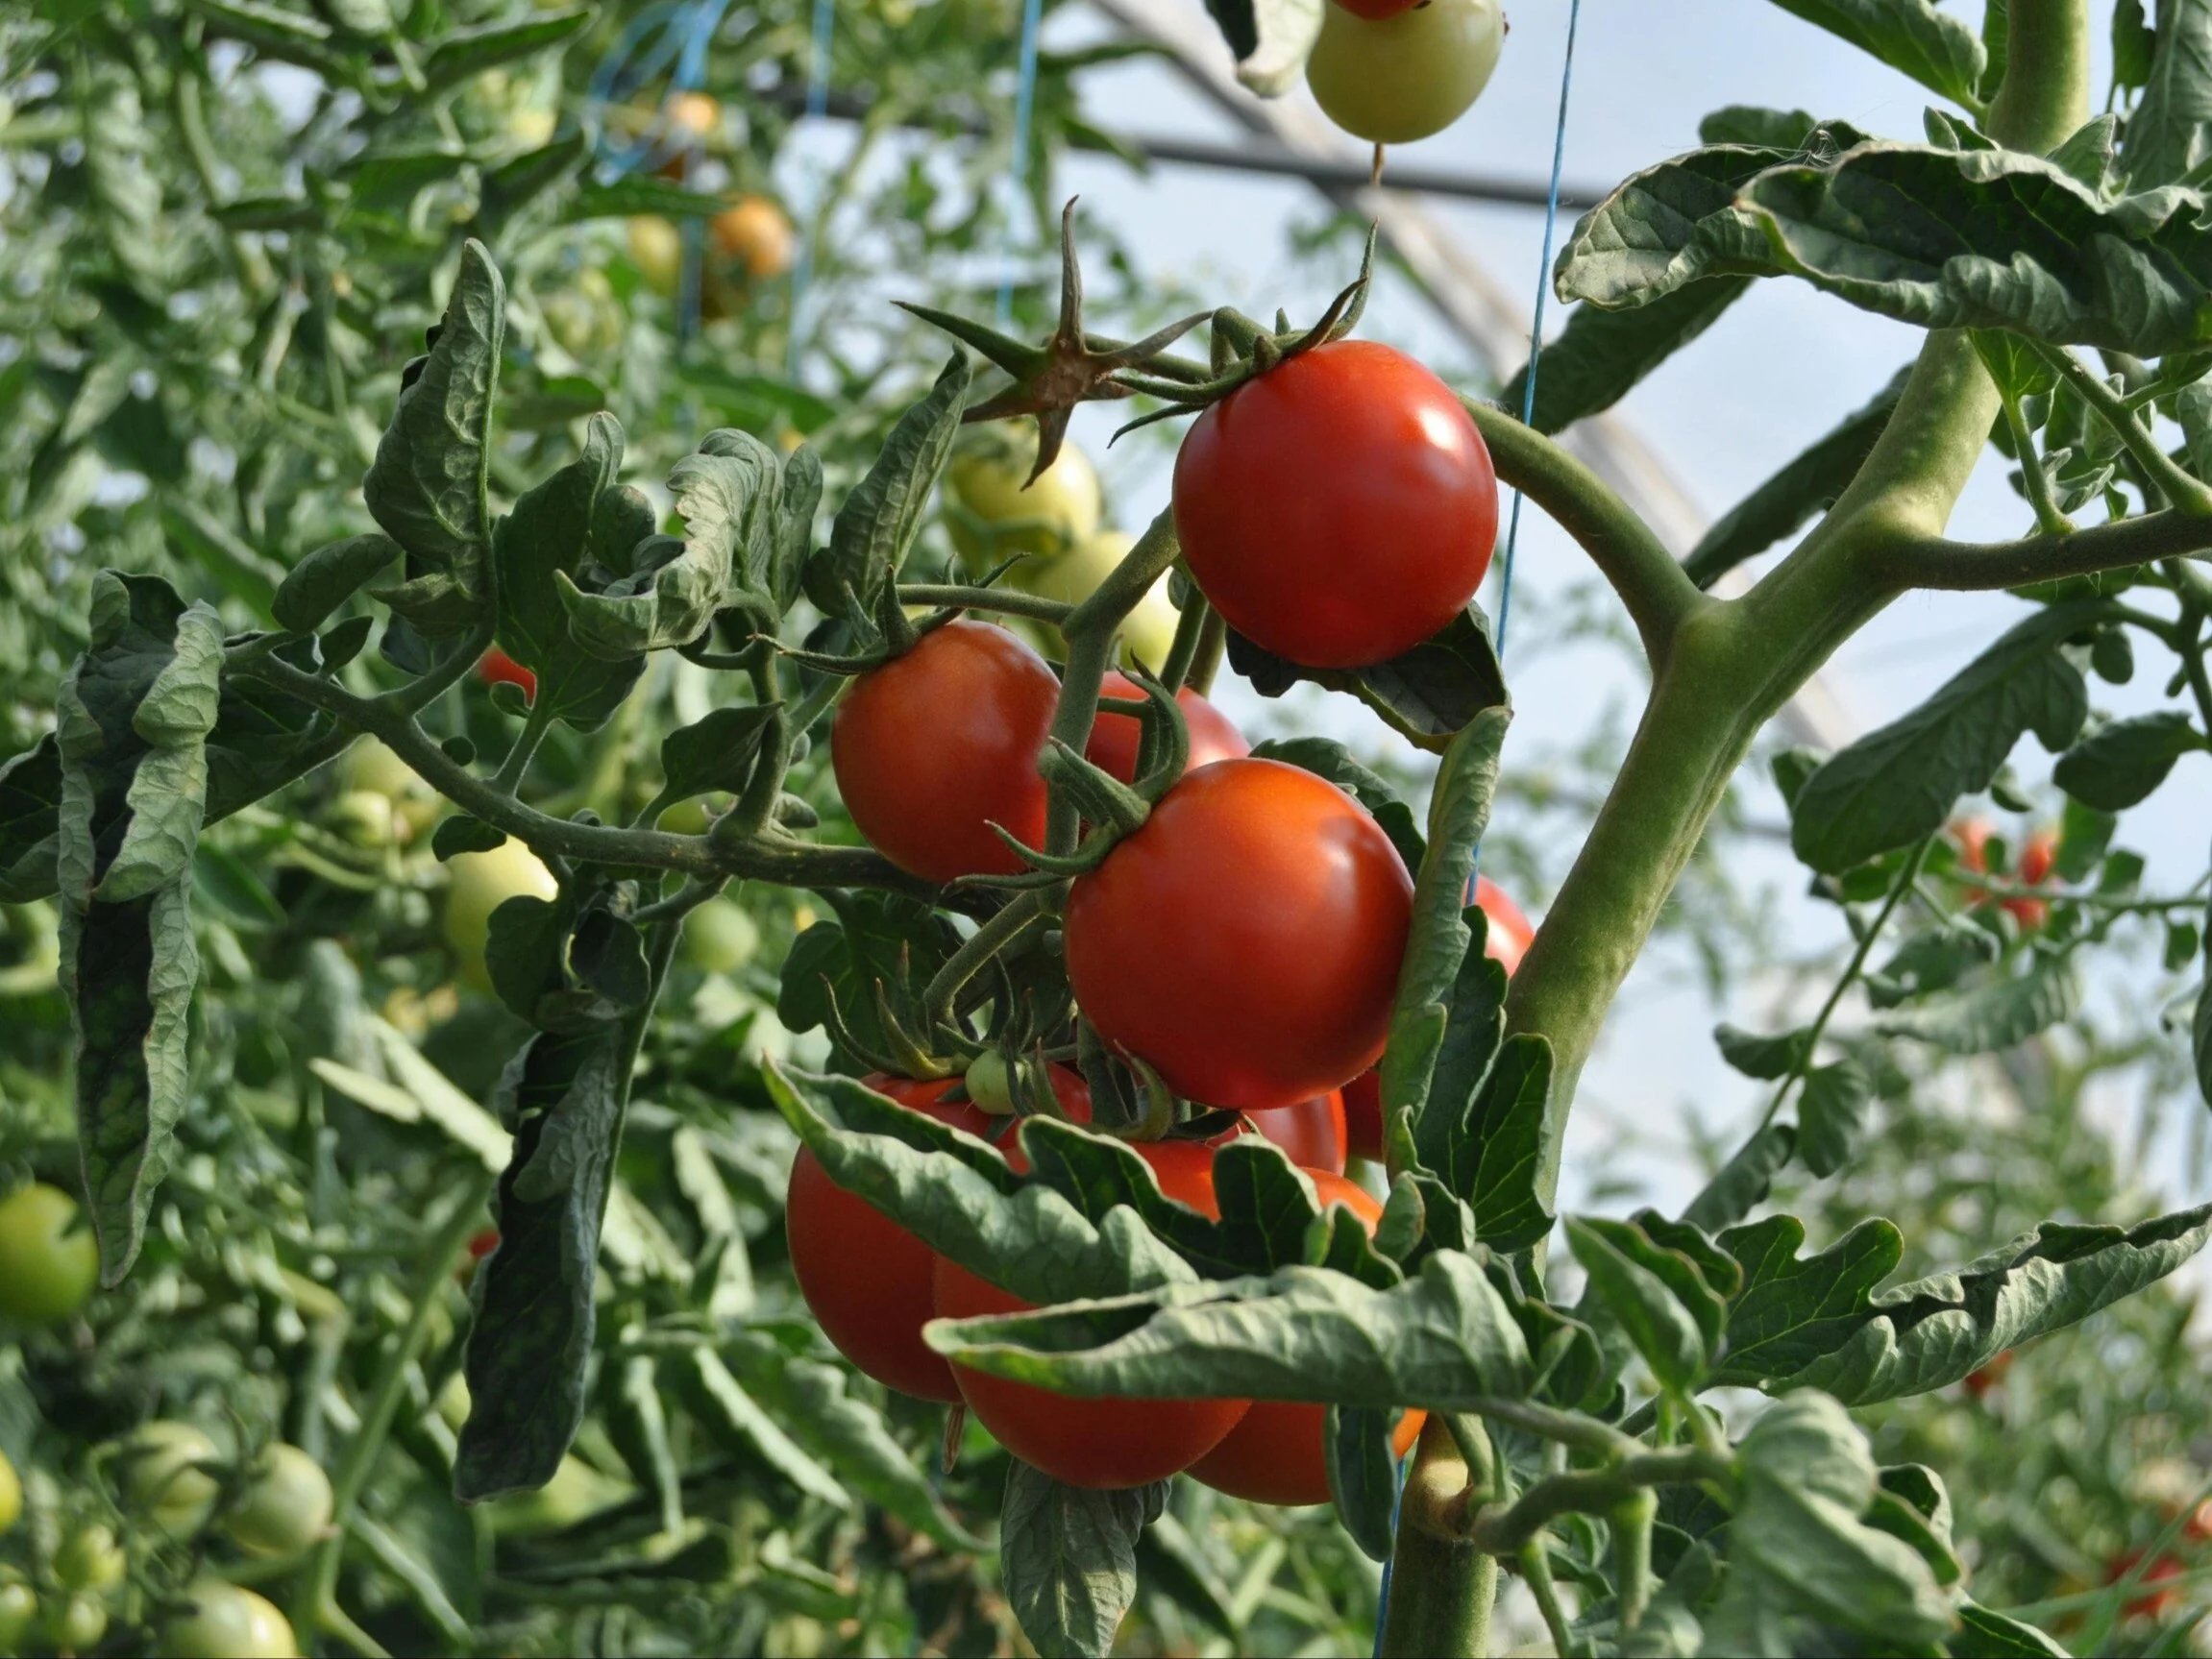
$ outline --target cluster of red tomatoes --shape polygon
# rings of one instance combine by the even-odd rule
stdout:
[[[1990,844],[1995,833],[1988,821],[1975,817],[1953,824],[1949,833],[1957,846],[1959,866],[1970,872],[2002,876],[2006,873],[1999,860],[1993,868]],[[2023,846],[2012,876],[2020,887],[2043,887],[2053,871],[2058,846],[2058,835],[2047,828],[2033,832]],[[2025,933],[2039,930],[2050,918],[2050,903],[2044,898],[2010,893],[1996,900],[1998,907],[2013,916]],[[1970,905],[1991,902],[1988,893],[1971,884],[1962,890]]]
[[[1306,1171],[1323,1204],[1344,1204],[1372,1230],[1381,1207],[1342,1173],[1349,1155],[1380,1156],[1381,1123],[1373,1068],[1383,1050],[1412,916],[1413,878],[1387,835],[1362,807],[1324,778],[1262,758],[1203,696],[1186,688],[1177,697],[1192,738],[1188,769],[1094,869],[1072,881],[1062,918],[1062,946],[1076,1004],[1107,1045],[1148,1065],[1181,1097],[1247,1115],[1214,1141],[1170,1138],[1136,1145],[1169,1198],[1215,1215],[1214,1152],[1240,1134],[1268,1134]],[[1315,668],[1364,667],[1405,652],[1451,622],[1469,602],[1490,561],[1498,511],[1487,449],[1460,403],[1430,372],[1390,348],[1345,340],[1292,356],[1205,411],[1185,440],[1175,470],[1173,518],[1191,578],[1231,624],[1266,650]],[[1267,1502],[1311,1503],[1328,1500],[1321,1406],[1237,1401],[1078,1401],[949,1365],[920,1338],[925,1320],[1016,1310],[1014,1297],[946,1260],[830,1180],[802,1153],[790,1182],[788,1228],[796,1277],[825,1332],[861,1369],[894,1388],[967,1406],[1011,1451],[1055,1477],[1091,1488],[1137,1485],[1186,1470],[1221,1490]],[[1037,769],[1061,692],[1052,667],[1004,627],[958,620],[848,688],[832,727],[832,766],[861,833],[902,869],[936,882],[1021,868],[994,824],[1033,847],[1045,842],[1047,793]],[[957,1084],[876,1076],[870,1084],[899,1103],[996,1143],[1020,1166],[1009,1117],[992,1115]],[[1109,674],[1086,756],[1108,774],[1132,781],[1140,738],[1138,687]],[[1491,944],[1510,970],[1531,937],[1527,918],[1486,881],[1475,894],[1492,919]],[[1090,1090],[1072,1069],[1052,1068],[1053,1091],[1067,1119],[1090,1121]],[[1402,1451],[1420,1427],[1410,1413],[1396,1430]]]

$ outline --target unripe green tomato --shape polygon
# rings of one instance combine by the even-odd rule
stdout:
[[[97,1284],[99,1268],[97,1245],[89,1229],[81,1225],[77,1201],[58,1187],[31,1182],[0,1200],[0,1316],[29,1325],[51,1325],[74,1315],[89,1298]]]
[[[1135,546],[1136,538],[1121,530],[1106,527],[1084,538],[1060,557],[1018,568],[1010,576],[1019,586],[1035,595],[1075,605],[1089,598]],[[1118,629],[1124,661],[1134,659],[1154,671],[1165,664],[1180,616],[1167,594],[1167,577],[1163,575],[1131,612]]]
[[[1012,1115],[1016,1105],[1009,1069],[1003,1056],[995,1050],[988,1050],[971,1062],[965,1076],[965,1086],[971,1102],[978,1110],[995,1116]]]
[[[674,297],[680,287],[683,259],[682,233],[671,220],[656,216],[639,216],[628,221],[628,253],[644,282],[657,294]]]
[[[1037,454],[1034,437],[995,429],[967,445],[952,457],[946,474],[948,503],[957,510],[946,515],[952,540],[971,568],[980,573],[1019,552],[1045,556],[1061,555],[1097,528],[1102,509],[1099,481],[1087,456],[1073,443],[1064,444],[1052,465],[1026,489],[1022,488]]]
[[[547,1485],[532,1491],[511,1493],[492,1500],[487,1507],[495,1530],[503,1536],[523,1537],[562,1530],[626,1496],[630,1489],[603,1476],[572,1454],[565,1454]]]
[[[741,967],[753,957],[759,942],[758,929],[752,917],[739,905],[726,897],[716,897],[698,906],[685,920],[682,941],[687,962],[703,972],[727,974]]]
[[[74,1530],[63,1541],[55,1555],[53,1567],[57,1579],[67,1588],[97,1593],[120,1586],[126,1574],[126,1555],[109,1525],[92,1522]]]
[[[208,1436],[192,1425],[167,1420],[154,1420],[141,1425],[120,1451],[118,1463],[126,1503],[171,1536],[183,1537],[197,1533],[206,1523],[219,1489],[217,1478],[203,1466],[221,1461],[218,1450]]]
[[[707,795],[692,796],[673,804],[661,812],[656,827],[674,834],[701,835],[709,833],[717,817],[733,804],[733,796],[720,792]]]
[[[364,790],[353,790],[340,795],[332,808],[335,828],[349,841],[363,847],[376,848],[393,845],[401,840],[404,826],[398,818],[393,802],[382,794]]]
[[[38,1606],[37,1596],[29,1584],[12,1575],[0,1577],[0,1655],[13,1655],[24,1651],[37,1620]]]
[[[1506,35],[1505,18],[1497,0],[1431,0],[1385,19],[1366,20],[1339,5],[1324,5],[1321,30],[1306,66],[1308,84],[1317,103],[1336,124],[1354,136],[1375,143],[1406,143],[1442,132],[1469,109],[1492,76]]]
[[[96,1647],[107,1630],[110,1615],[97,1596],[83,1592],[73,1592],[48,1607],[39,1626],[45,1642],[61,1654],[82,1654]]]
[[[254,1466],[246,1491],[224,1518],[224,1529],[249,1553],[271,1556],[296,1554],[327,1533],[334,1507],[331,1481],[321,1466],[301,1448],[282,1442],[267,1449]]]
[[[395,839],[404,842],[432,825],[443,810],[442,799],[395,751],[376,738],[364,738],[352,744],[341,763],[340,778],[349,792],[364,792],[381,795],[391,804],[391,828]]]
[[[598,267],[583,267],[570,284],[544,295],[539,304],[546,326],[555,341],[574,357],[587,361],[620,348],[624,331],[624,311],[604,272]]]
[[[464,1375],[456,1371],[450,1376],[433,1403],[437,1414],[449,1428],[457,1434],[465,1425],[471,1410],[471,1398]]]
[[[489,992],[492,988],[485,962],[492,913],[509,898],[526,895],[551,900],[558,892],[557,882],[526,844],[511,838],[489,851],[457,855],[449,863],[450,882],[444,904],[444,934],[458,962],[461,976],[479,990]]]
[[[13,1466],[4,1452],[0,1452],[0,1534],[4,1534],[12,1528],[21,1516],[23,1495],[19,1478]]]
[[[165,1659],[282,1659],[299,1654],[295,1633],[281,1610],[257,1593],[214,1578],[201,1578],[182,1593],[191,1609],[165,1622],[159,1633],[157,1652]]]

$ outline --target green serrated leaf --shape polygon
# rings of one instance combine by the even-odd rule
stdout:
[[[2129,116],[2123,154],[2130,186],[2137,189],[2177,183],[2196,170],[2212,151],[2206,129],[2212,122],[2212,7],[2200,0],[2163,0],[2156,8],[2156,35],[2144,30],[2139,8],[2128,31],[2117,15],[2113,24],[2116,49],[2124,33],[2137,53],[2149,48],[2149,62],[2130,66],[2143,69],[2143,94]]]
[[[2070,1650],[2037,1628],[1967,1599],[1956,1606],[1960,1627],[1946,1643],[1946,1651],[1954,1659],[2071,1659]]]
[[[2186,712],[2166,710],[2112,721],[2100,727],[2060,756],[2053,770],[2053,781],[2072,797],[2103,812],[2118,813],[2144,800],[2160,786],[2180,757],[2207,746]]]
[[[1807,780],[1793,808],[1792,843],[1799,858],[1817,871],[1835,873],[1931,834],[1943,827],[1959,796],[1988,788],[2024,733],[2031,729],[2053,753],[2070,744],[2087,714],[2087,691],[2080,672],[2056,647],[2091,622],[2099,607],[2095,601],[2041,609],[2013,627],[1916,709],[1835,754]]]
[[[1424,1258],[1417,1275],[1383,1291],[1326,1269],[1289,1267],[1270,1277],[1167,1285],[1143,1295],[1076,1303],[1005,1317],[933,1321],[923,1329],[928,1344],[965,1366],[1080,1396],[1271,1399],[1377,1407],[1421,1404],[1437,1409],[1462,1409],[1486,1396],[1524,1394],[1531,1377],[1529,1350],[1509,1305],[1472,1256],[1441,1249]]]
[[[1764,1579],[1796,1613],[1898,1644],[1928,1644],[1948,1635],[1955,1621],[1926,1561],[1908,1545],[1864,1524],[1862,1518],[1879,1496],[1878,1475],[1863,1435],[1835,1400],[1806,1390],[1783,1399],[1756,1423],[1738,1446],[1736,1464],[1742,1492],[1730,1531],[1731,1573]]]
[[[1802,1070],[1809,1058],[1811,1034],[1809,1027],[1771,1036],[1755,1035],[1725,1023],[1715,1028],[1713,1037],[1724,1060],[1738,1072],[1755,1080],[1774,1081]]]
[[[472,597],[485,594],[491,532],[488,489],[490,433],[504,325],[504,281],[482,244],[466,242],[451,297],[428,356],[410,369],[362,489],[370,513],[414,563],[453,578]]]
[[[1840,1170],[1849,1159],[1864,1131],[1866,1112],[1874,1091],[1872,1082],[1856,1062],[1848,1059],[1813,1069],[1806,1075],[1797,1103],[1800,1147],[1806,1166],[1815,1177],[1825,1178]]]
[[[378,531],[328,543],[306,555],[285,576],[276,591],[270,607],[277,622],[288,630],[307,631],[316,628],[345,601],[402,555],[399,544]]]
[[[757,1458],[804,1495],[845,1511],[854,1507],[851,1496],[834,1475],[794,1440],[773,1415],[755,1402],[714,1350],[702,1347],[691,1349],[676,1364],[677,1383],[695,1418],[710,1436],[729,1449]]]
[[[553,1476],[582,1418],[595,1325],[595,1275],[627,1082],[627,1054],[614,1032],[577,1036],[534,1035],[507,1062],[494,1103],[515,1136],[510,1163],[500,1179],[493,1209],[501,1246],[480,1264],[470,1285],[474,1319],[466,1348],[465,1374],[474,1406],[461,1433],[455,1476],[455,1493],[466,1502],[542,1485]]]
[[[1359,697],[1398,733],[1420,747],[1440,753],[1453,738],[1483,713],[1508,705],[1505,682],[1484,614],[1474,604],[1431,640],[1396,658],[1359,670],[1317,670],[1297,665],[1265,650],[1231,628],[1228,635],[1229,664],[1264,696],[1278,697],[1301,680]]]
[[[2071,958],[2056,960],[2037,959],[2024,974],[1929,1001],[1879,1023],[1884,1034],[1916,1037],[1953,1054],[1966,1055],[2000,1052],[2072,1017],[2080,1007],[2083,987]]]
[[[1684,1395],[1696,1386],[1720,1340],[1726,1307],[1689,1259],[1657,1245],[1632,1223],[1571,1217],[1565,1222],[1570,1248],[1588,1275],[1591,1295],[1623,1330],[1663,1388]]]
[[[507,839],[505,833],[481,820],[458,813],[448,816],[439,821],[432,834],[431,850],[438,861],[445,862],[463,854],[486,852],[503,845]]]
[[[1736,1224],[1767,1197],[1774,1176],[1786,1164],[1796,1149],[1796,1131],[1789,1125],[1769,1125],[1751,1137],[1730,1159],[1684,1211],[1684,1220],[1710,1233]]]
[[[717,792],[740,793],[750,780],[765,730],[776,712],[772,707],[739,706],[715,709],[694,723],[672,731],[662,740],[659,752],[664,781],[662,793],[671,801]]]
[[[1972,28],[1940,9],[1932,0],[1774,0],[1783,10],[1822,27],[1934,91],[1972,110],[1979,109],[1979,86],[1987,55],[1982,41]]]
[[[1005,1594],[1026,1637],[1044,1659],[1103,1659],[1137,1591],[1136,1548],[1151,1506],[1149,1489],[1095,1491],[1069,1486],[1017,1459],[1011,1462],[1001,1512],[1000,1573]]]
[[[56,891],[60,818],[63,785],[61,755],[52,734],[0,765],[0,903],[28,903]]]
[[[597,13],[595,8],[585,7],[564,12],[539,12],[520,22],[493,24],[450,32],[435,42],[424,58],[422,73],[430,90],[434,93],[455,85],[489,68],[533,57],[571,38],[588,26]]]
[[[1952,916],[1911,936],[1867,982],[1868,1000],[1874,1009],[1886,1009],[1949,988],[1974,969],[1995,961],[2002,952],[2002,942],[1994,932],[1962,916]]]
[[[1750,277],[1731,276],[1689,282],[1653,303],[1627,310],[1608,310],[1585,305],[1573,309],[1561,333],[1543,347],[1543,365],[1529,426],[1548,435],[1610,407],[1670,357],[1699,337],[1750,287]],[[1527,403],[1527,367],[1522,367],[1498,394],[1499,404],[1517,415]]]
[[[1931,146],[1866,143],[1831,164],[1774,166],[1742,188],[1739,208],[1762,230],[1780,266],[1863,308],[1924,328],[2008,329],[2048,342],[2090,345],[2154,357],[2201,344],[2207,290],[2200,277],[2212,236],[2197,194],[2177,189],[2107,201],[2048,159],[2003,150],[1956,151]]]
[[[1339,1517],[1356,1545],[1374,1561],[1389,1560],[1393,1547],[1397,1501],[1397,1459],[1391,1443],[1396,1415],[1389,1411],[1331,1405],[1324,1410],[1323,1438],[1331,1495]]]
[[[1432,795],[1427,848],[1415,875],[1413,919],[1394,1003],[1389,1042],[1381,1063],[1380,1097],[1387,1123],[1406,1109],[1420,1116],[1449,1030],[1455,991],[1474,936],[1464,915],[1477,848],[1487,821],[1510,709],[1498,706],[1478,716],[1450,743]],[[1471,988],[1490,986],[1488,977],[1477,972]]]
[[[848,1390],[848,1374],[837,1367],[793,1356],[764,1335],[752,1334],[738,1338],[724,1350],[731,1369],[770,1409],[798,1444],[868,1502],[949,1549],[972,1551],[983,1546],[946,1507],[943,1498],[904,1447],[894,1436],[879,1409]]]
[[[871,620],[886,587],[903,562],[950,453],[966,404],[972,374],[966,354],[956,349],[928,393],[899,416],[867,476],[850,492],[837,513],[828,547],[807,564],[806,590],[826,614]]]

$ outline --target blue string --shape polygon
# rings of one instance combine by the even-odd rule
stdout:
[[[1521,413],[1524,426],[1533,423],[1545,305],[1550,282],[1571,85],[1571,72],[1577,38],[1581,0],[1571,0],[1543,235],[1543,249],[1532,321],[1531,354]],[[1517,488],[1513,495],[1501,571],[1501,586],[1495,647],[1502,660],[1506,643],[1517,538],[1523,497]],[[1373,1651],[1375,1659],[1381,1659],[1394,1564],[1394,1553],[1383,1563]],[[1397,1465],[1390,1533],[1395,1537],[1410,1456]],[[1476,878],[1470,873],[1467,897],[1473,902]]]
[[[1009,243],[1013,217],[1019,210],[1024,184],[1034,101],[1042,0],[1024,0],[1016,98],[1012,159],[1009,173]],[[1011,317],[1013,276],[1011,245],[996,295],[996,321],[1002,329]]]
[[[831,68],[831,50],[836,0],[815,0],[812,14],[809,69],[804,110],[807,120],[818,120],[825,114]],[[799,312],[811,277],[814,226],[800,236],[793,269],[787,322],[786,378],[797,380],[800,344]]]
[[[1571,1],[1542,245],[1542,253],[1533,316],[1531,353],[1524,393],[1522,418],[1524,425],[1533,424],[1542,340],[1542,326],[1551,279],[1572,69],[1581,0]],[[1502,566],[1496,646],[1501,659],[1506,646],[1518,529],[1523,500],[1522,492],[1514,490]]]

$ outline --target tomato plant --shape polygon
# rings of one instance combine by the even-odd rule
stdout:
[[[2153,1209],[2206,1173],[2176,1112],[2208,1089],[2205,890],[2159,836],[2212,750],[2212,520],[2196,130],[2212,92],[2196,8],[2115,6],[2107,53],[2076,0],[1785,8],[1915,80],[1941,107],[1899,138],[1747,104],[1714,111],[1695,150],[1599,193],[1549,273],[1565,312],[1536,361],[1453,386],[1398,347],[1434,253],[1396,202],[1355,279],[1313,317],[1258,319],[1160,279],[1154,201],[1063,222],[1059,266],[1024,226],[1066,151],[1121,135],[1104,71],[1130,40],[1025,55],[1023,19],[995,3],[827,10],[101,4],[0,22],[0,1647],[113,1651],[2175,1651],[2200,1606],[2204,1350],[2176,1273],[2212,1232],[2205,1208]],[[1830,432],[1695,539],[1648,525],[1600,417],[1677,354],[1742,349],[1716,318],[1774,276],[1927,332],[1908,370],[1864,407],[1788,359],[1758,367]],[[1260,8],[1215,8],[1255,87],[1307,82],[1347,130],[1392,143],[1456,119],[1496,61],[1503,22],[1484,0]],[[1615,729],[1525,681],[1519,727],[1485,607],[1501,482],[1596,574],[1537,622],[1630,664],[1644,713]],[[1817,751],[1777,722],[1808,675],[1886,609],[1934,591],[1984,595],[1955,673],[1889,724]],[[1691,1135],[1666,1147],[1684,1020],[1616,994],[1657,939],[1656,979],[1727,1012]],[[1145,518],[1143,452],[1101,476],[1067,432],[1086,401],[1181,431],[1169,510]],[[2020,536],[1956,541],[1951,512],[1979,465],[2012,479]],[[1473,868],[1546,898],[1541,934]],[[1354,259],[1332,219],[1296,275]],[[860,147],[825,170],[826,123],[852,112]],[[1009,271],[996,326],[962,314]]]

